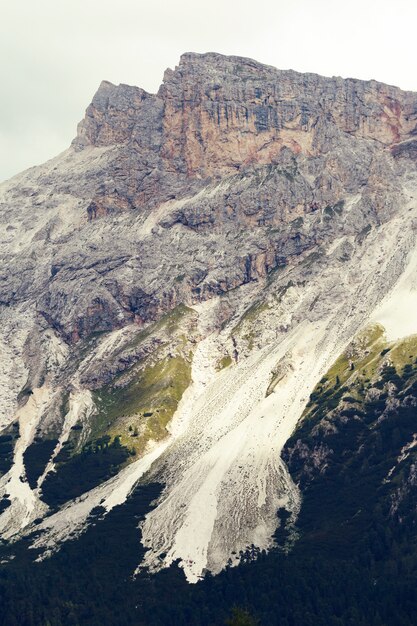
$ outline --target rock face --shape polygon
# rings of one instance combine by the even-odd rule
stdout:
[[[277,507],[286,506],[295,520],[300,504],[299,493],[280,458],[280,450],[293,430],[317,381],[400,281],[412,302],[416,286],[410,278],[415,264],[417,95],[378,83],[281,71],[241,57],[186,53],[175,70],[167,70],[157,95],[126,85],[101,84],[69,149],[44,165],[25,172],[0,186],[1,233],[0,291],[3,363],[0,381],[2,429],[19,422],[21,436],[11,468],[0,479],[0,489],[11,502],[0,517],[0,533],[9,538],[32,529],[31,523],[47,511],[42,487],[64,474],[86,445],[102,437],[116,437],[137,455],[115,477],[103,476],[82,500],[70,502],[43,521],[44,537],[36,541],[50,549],[84,525],[90,511],[99,504],[107,510],[124,501],[136,481],[147,471],[166,484],[159,506],[146,518],[143,529],[151,569],[180,558],[190,580],[198,578],[206,567],[218,572],[232,555],[252,544],[265,548],[271,545]],[[25,451],[42,440],[58,442],[30,487],[26,478]]]
[[[279,71],[246,59],[192,53],[183,55],[176,71],[167,70],[159,93],[153,96],[136,87],[102,83],[80,126],[70,151],[49,168],[27,172],[22,182],[12,182],[3,189],[19,197],[20,211],[11,213],[10,200],[3,198],[6,260],[15,239],[22,258],[3,270],[0,298],[6,305],[35,297],[38,310],[72,340],[134,320],[146,322],[181,301],[194,301],[214,293],[221,293],[266,274],[287,262],[288,258],[321,242],[330,229],[304,229],[300,218],[313,213],[332,212],[346,195],[366,191],[364,211],[373,213],[376,221],[385,219],[387,185],[395,192],[396,178],[390,152],[396,157],[413,155],[413,136],[417,131],[417,96],[378,83],[336,79]],[[176,284],[172,266],[172,228],[184,226],[188,230],[185,246],[208,247],[211,234],[227,239],[217,246],[226,252],[226,258],[199,261],[190,258],[183,282]],[[164,272],[164,293],[150,286],[155,268],[146,266],[154,256],[141,239],[153,229],[158,231],[157,272]],[[49,249],[47,264],[35,263],[36,248]],[[21,228],[28,228],[30,251],[20,239]],[[237,246],[229,240],[239,232],[244,241]],[[83,288],[72,303],[72,291],[79,289],[82,278]],[[179,261],[182,267],[186,250],[178,250]]]
[[[354,80],[328,79],[316,75],[277,70],[246,59],[210,54],[201,55],[189,53],[182,55],[179,68],[165,72],[164,81],[157,95],[150,95],[142,90],[122,85],[116,87],[104,81],[87,111],[86,119],[81,123],[73,145],[80,147],[87,145],[104,146],[128,143],[130,148],[155,154],[155,163],[161,171],[205,179],[209,177],[235,173],[255,165],[270,164],[277,161],[283,147],[287,146],[295,153],[310,156],[325,153],[336,146],[343,133],[362,139],[373,139],[388,147],[411,138],[416,131],[416,95],[403,93],[398,89],[377,83]]]

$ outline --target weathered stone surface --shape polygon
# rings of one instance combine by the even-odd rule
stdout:
[[[102,82],[80,125],[71,150],[54,166],[32,171],[5,186],[1,209],[9,229],[4,240],[6,260],[0,284],[0,300],[8,305],[32,298],[37,309],[71,341],[132,321],[147,322],[181,300],[203,299],[265,276],[292,258],[333,236],[332,231],[341,227],[332,218],[335,210],[343,211],[346,194],[361,193],[362,208],[352,224],[345,215],[344,234],[384,219],[396,195],[396,165],[386,148],[396,157],[414,158],[417,106],[416,96],[379,83],[339,79],[279,70],[245,59],[219,55],[186,53],[175,70],[167,70],[160,90],[155,96],[135,87]],[[20,242],[12,253],[9,244],[25,229],[27,245]],[[209,250],[215,244],[225,251],[217,260]]]
[[[207,559],[189,567],[192,578],[208,566],[217,572],[228,555],[250,545],[261,527],[260,545],[269,547],[279,492],[284,494],[296,515],[298,494],[279,458],[279,450],[295,424],[312,387],[405,271],[415,238],[415,140],[417,124],[417,95],[377,83],[281,71],[243,58],[186,53],[175,70],[167,70],[158,94],[148,94],[139,88],[102,82],[69,149],[51,161],[21,174],[0,186],[0,317],[4,372],[0,372],[1,425],[19,419],[22,425],[21,446],[29,445],[34,432],[51,433],[63,445],[77,418],[84,423],[87,438],[95,418],[92,392],[127,388],[138,365],[143,373],[150,364],[168,368],[174,357],[193,369],[193,389],[182,409],[189,430],[163,456],[168,505],[146,531],[157,563],[158,552],[189,558],[178,534],[185,514],[195,529],[199,522],[192,509],[184,509],[181,492],[188,491],[190,504],[203,487],[212,498],[212,485],[200,482],[210,474],[213,452],[220,494],[211,510],[219,509],[212,536],[207,530],[192,556],[208,553]],[[0,531],[11,536],[44,512],[39,490],[21,498],[17,488],[14,507],[0,519]],[[75,506],[74,525],[82,525],[85,511],[109,496],[110,484]],[[222,436],[231,438],[244,459],[229,467],[217,447]],[[50,522],[58,542],[70,526],[65,515]],[[263,478],[246,490],[241,479],[241,462],[247,476]],[[25,486],[23,469],[17,465],[13,483]],[[271,387],[269,377],[282,370],[282,381]],[[235,528],[229,528],[231,510],[239,512]],[[317,467],[327,459],[325,448],[317,456]],[[251,436],[240,436],[249,419]],[[262,433],[262,441],[252,437],[254,431]],[[241,493],[228,487],[238,483]],[[263,496],[257,499],[262,480]]]

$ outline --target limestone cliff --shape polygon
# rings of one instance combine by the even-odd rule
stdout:
[[[369,320],[392,322],[394,306],[380,309],[399,295],[415,303],[416,170],[417,94],[378,83],[281,71],[241,57],[186,53],[175,70],[167,70],[157,95],[126,85],[101,84],[69,150],[43,165],[26,171],[0,186],[1,246],[0,291],[3,363],[0,381],[2,432],[8,439],[6,470],[0,478],[0,489],[8,503],[0,517],[0,533],[9,538],[32,532],[35,519],[43,533],[36,541],[50,551],[85,526],[90,511],[100,505],[106,512],[126,499],[135,483],[147,473],[166,485],[158,505],[143,523],[143,540],[150,549],[146,562],[152,570],[180,558],[190,580],[196,580],[206,568],[219,572],[230,557],[252,543],[264,549],[271,545],[278,507],[287,507],[294,521],[300,508],[300,495],[279,455],[318,380]],[[107,451],[112,462],[77,488],[70,482],[78,462],[88,467],[87,455]],[[410,321],[407,334],[417,330]],[[39,522],[51,508],[55,512]]]

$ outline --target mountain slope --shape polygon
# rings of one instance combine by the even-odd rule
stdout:
[[[298,465],[290,474],[280,453],[293,432],[318,381],[370,323],[381,323],[393,341],[417,332],[417,321],[402,308],[415,302],[417,187],[414,144],[417,125],[417,95],[377,83],[283,72],[246,59],[188,53],[174,71],[168,70],[155,96],[135,87],[102,83],[70,148],[63,154],[0,185],[2,271],[0,289],[2,331],[1,420],[4,448],[0,493],[5,503],[0,518],[1,537],[14,541],[24,536],[46,556],[85,529],[97,507],[104,516],[126,500],[138,481],[163,484],[157,504],[141,523],[142,543],[150,550],[135,564],[155,571],[178,560],[189,581],[197,581],[207,569],[216,574],[250,545],[266,550],[274,544],[278,509],[286,509],[293,527],[302,508]]]

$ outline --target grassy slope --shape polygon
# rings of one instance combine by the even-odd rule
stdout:
[[[93,394],[97,410],[92,426],[92,438],[106,434],[120,437],[122,444],[142,454],[150,440],[159,441],[167,435],[166,427],[171,419],[185,390],[191,382],[191,369],[192,351],[186,335],[186,326],[192,310],[181,304],[135,338],[135,344],[154,334],[163,332],[170,340],[170,349],[164,346],[135,364],[129,369]]]
[[[95,419],[95,435],[105,432],[113,436],[120,436],[123,445],[128,445],[140,453],[145,449],[147,442],[151,439],[159,441],[167,434],[166,427],[173,415],[184,392],[191,380],[191,362],[184,355],[178,354],[174,356],[168,356],[147,365],[141,369],[125,387],[116,387],[109,385],[94,393],[98,414]]]
[[[166,427],[171,419],[185,390],[191,382],[191,361],[192,355],[184,328],[192,311],[181,305],[137,335],[131,345],[123,346],[124,350],[130,349],[153,334],[164,332],[170,341],[169,347],[162,345],[157,351],[136,363],[129,369],[124,371],[111,382],[93,393],[94,400],[97,410],[92,418],[88,440],[80,447],[77,443],[81,425],[72,430],[70,438],[57,458],[56,472],[49,474],[43,486],[43,499],[52,506],[60,505],[94,487],[111,477],[124,465],[143,453],[151,440],[159,441],[168,435]]]

